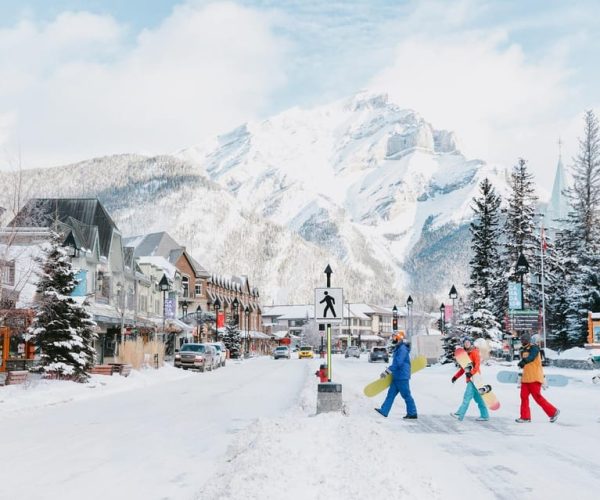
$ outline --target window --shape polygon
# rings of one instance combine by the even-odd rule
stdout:
[[[189,297],[189,279],[187,276],[183,276],[182,279],[182,283],[183,297],[185,298]]]
[[[0,283],[11,286],[15,286],[15,260],[9,261],[0,260]]]
[[[195,284],[195,296],[198,297],[202,295],[202,284],[201,282]]]

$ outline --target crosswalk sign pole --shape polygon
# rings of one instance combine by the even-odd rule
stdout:
[[[327,324],[327,367],[328,381],[331,382],[332,378],[332,374],[331,351],[331,324]]]

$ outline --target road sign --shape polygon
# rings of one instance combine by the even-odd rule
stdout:
[[[528,330],[533,331],[538,331],[540,324],[540,319],[539,312],[530,308],[525,310],[517,310],[511,311],[511,325],[513,330],[520,331]]]
[[[341,323],[343,318],[343,288],[315,288],[315,318],[318,323]]]

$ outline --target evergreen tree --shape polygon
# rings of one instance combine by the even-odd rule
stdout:
[[[45,259],[40,259],[41,270],[37,290],[41,297],[40,304],[33,322],[29,330],[29,338],[40,346],[41,352],[39,371],[61,377],[65,377],[82,382],[88,379],[88,372],[93,364],[95,352],[93,345],[95,337],[92,328],[94,324],[82,305],[77,304],[71,295],[77,284],[70,259],[61,243],[60,235],[54,234],[51,239],[50,246]]]
[[[237,358],[241,357],[241,343],[240,332],[237,324],[233,318],[227,324],[225,333],[223,339],[225,345],[230,354],[230,358]],[[246,339],[247,343],[250,340]]]
[[[600,131],[597,118],[591,110],[585,114],[584,137],[579,140],[580,151],[575,160],[572,168],[573,184],[567,192],[571,209],[568,216],[566,227],[562,232],[562,261],[570,267],[565,275],[567,283],[565,289],[565,302],[559,312],[565,317],[566,333],[568,345],[582,345],[587,339],[587,315],[589,310],[596,311],[600,310],[600,289],[599,284],[600,252]]]
[[[499,250],[500,240],[499,213],[501,200],[487,178],[480,183],[480,197],[473,198],[474,221],[470,224],[472,257],[470,261],[470,274],[468,304],[468,313],[461,318],[461,330],[466,334],[472,337],[493,338],[497,340],[501,340],[500,320],[503,314],[502,303],[498,298],[505,286],[500,265],[500,257]]]

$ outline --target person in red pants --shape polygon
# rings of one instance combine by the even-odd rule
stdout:
[[[520,395],[521,399],[520,418],[515,419],[517,423],[526,423],[531,421],[531,415],[529,403],[529,396],[531,395],[537,404],[542,408],[549,418],[551,422],[555,422],[560,412],[541,395],[541,388],[544,381],[544,376],[541,359],[540,348],[536,345],[531,344],[531,338],[529,334],[525,333],[521,335],[522,346],[520,350],[520,355],[521,359],[517,366],[523,369]]]

